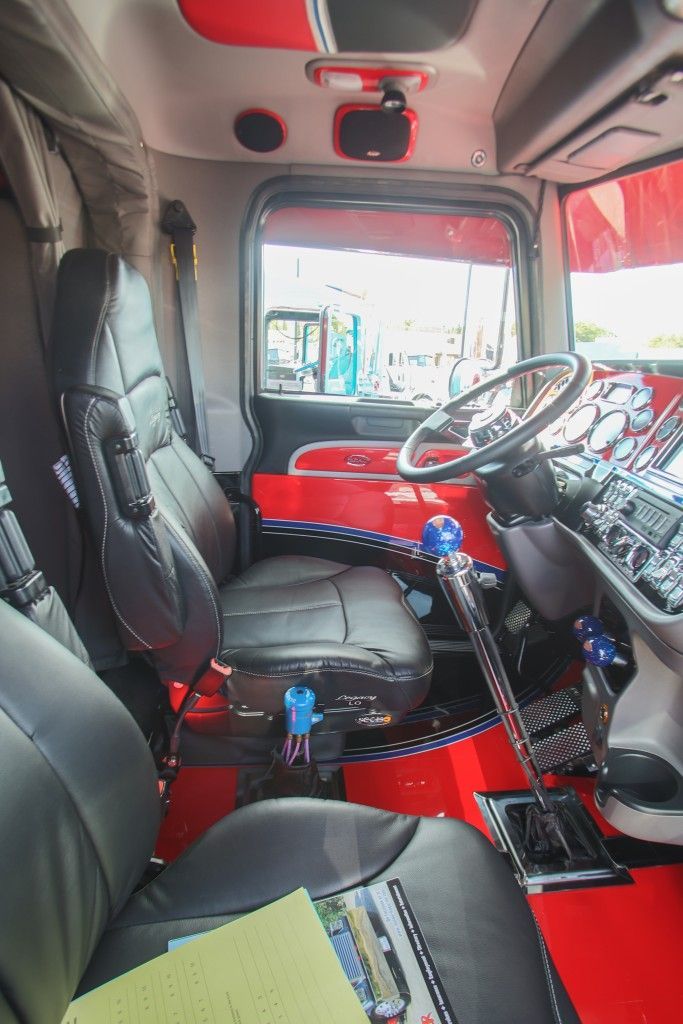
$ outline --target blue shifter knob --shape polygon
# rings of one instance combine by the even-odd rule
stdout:
[[[426,552],[441,557],[457,552],[461,548],[463,541],[463,530],[459,522],[450,516],[440,515],[432,518],[425,523],[422,533],[422,549]]]
[[[582,645],[582,652],[585,660],[594,665],[601,667],[606,667],[613,664],[616,661],[621,661],[618,654],[616,646],[611,639],[603,635],[600,635],[585,639]]]
[[[576,638],[582,641],[595,637],[602,636],[605,632],[604,626],[600,619],[595,616],[589,615],[585,615],[576,619],[573,624],[573,633]]]

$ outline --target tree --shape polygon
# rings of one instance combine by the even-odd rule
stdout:
[[[575,338],[578,343],[592,343],[601,337],[614,337],[614,333],[608,329],[592,322],[579,321],[574,324]]]
[[[656,348],[683,348],[683,334],[663,334],[653,338],[647,343],[647,347]]]
[[[348,912],[345,901],[342,896],[334,896],[316,903],[315,907],[319,917],[324,927],[328,929]]]

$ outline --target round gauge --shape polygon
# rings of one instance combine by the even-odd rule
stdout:
[[[622,410],[615,410],[599,418],[590,430],[588,441],[589,448],[595,453],[600,454],[612,447],[621,437],[628,423],[628,415]]]
[[[587,404],[581,406],[571,413],[564,426],[564,437],[567,443],[572,444],[580,441],[586,437],[589,431],[599,416],[600,411],[597,405],[593,404]]]
[[[584,394],[584,398],[590,401],[595,399],[602,393],[604,386],[604,381],[600,380],[594,380],[589,386]]]
[[[627,461],[633,454],[637,447],[637,443],[638,443],[634,437],[625,437],[616,444],[611,455],[616,461]]]
[[[636,459],[633,467],[636,471],[640,471],[646,468],[652,461],[657,451],[657,447],[650,445],[641,452]]]
[[[642,409],[651,402],[653,395],[653,387],[641,387],[634,395],[631,401],[631,405],[634,410],[638,410]]]
[[[651,408],[645,408],[631,416],[631,430],[636,433],[642,432],[644,430],[651,424],[655,414]]]
[[[664,441],[673,434],[679,422],[679,417],[675,416],[671,416],[664,421],[657,431],[655,437],[656,441]]]

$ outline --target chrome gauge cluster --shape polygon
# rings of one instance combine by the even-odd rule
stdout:
[[[596,454],[602,454],[614,446],[622,437],[628,425],[628,415],[623,409],[617,409],[606,413],[598,418],[588,434],[588,449]]]
[[[562,432],[563,439],[568,445],[584,441],[588,450],[596,455],[602,455],[612,450],[612,458],[624,464],[631,461],[641,444],[641,435],[645,437],[655,418],[655,412],[652,406],[654,391],[652,387],[626,382],[622,377],[615,380],[600,379],[593,381],[586,390],[579,405],[574,407],[560,426],[552,431],[556,434]],[[675,422],[668,428],[671,433],[677,428],[677,417],[671,417]]]

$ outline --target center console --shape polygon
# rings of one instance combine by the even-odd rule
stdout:
[[[582,510],[582,531],[595,546],[659,609],[672,614],[679,612],[683,607],[683,510],[617,474],[610,477],[595,497]]]

